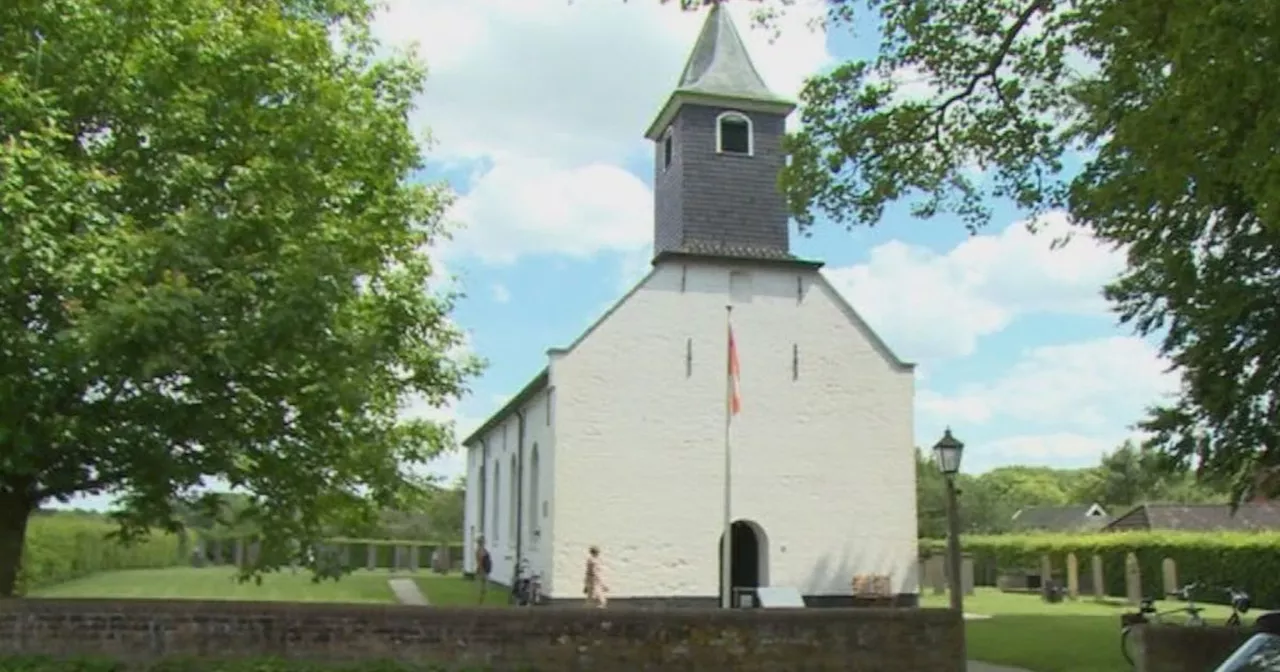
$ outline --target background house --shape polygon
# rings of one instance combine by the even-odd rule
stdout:
[[[1098,503],[1061,506],[1030,506],[1022,508],[1013,514],[1011,528],[1015,532],[1057,532],[1096,531],[1101,529],[1111,521],[1107,511]]]
[[[1103,528],[1107,532],[1142,531],[1180,531],[1199,532],[1222,531],[1267,531],[1280,530],[1280,505],[1268,502],[1242,504],[1234,514],[1228,504],[1141,504],[1117,517]]]

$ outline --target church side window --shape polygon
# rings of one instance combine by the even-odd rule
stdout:
[[[662,145],[663,159],[663,166],[664,170],[670,166],[673,156],[673,133],[669,128],[664,136]]]
[[[478,477],[479,486],[478,489],[478,516],[481,535],[487,534],[487,525],[486,510],[487,498],[486,467],[482,462],[479,468]]]
[[[532,447],[530,462],[529,489],[529,527],[532,546],[537,547],[540,534],[540,458],[538,444],[534,443]]]
[[[486,543],[495,543],[499,532],[499,513],[500,509],[499,505],[501,488],[501,481],[500,464],[495,460],[493,467],[493,495],[492,512],[491,529],[495,538],[491,540],[486,540]]]
[[[519,482],[517,462],[516,456],[512,455],[511,460],[511,468],[509,480],[509,516],[508,520],[509,524],[508,529],[509,534],[507,544],[514,544],[517,533],[518,503]]]
[[[721,153],[749,155],[753,155],[753,131],[751,119],[740,112],[723,112],[716,118],[717,151]]]

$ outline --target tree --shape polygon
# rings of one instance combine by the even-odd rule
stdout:
[[[243,514],[271,533],[263,541],[260,571],[276,567],[325,527],[364,524],[422,485],[409,469],[453,445],[450,425],[400,419],[400,407],[414,394],[437,406],[461,394],[479,364],[456,354],[462,335],[447,319],[455,296],[427,287],[433,270],[424,250],[444,233],[441,217],[451,197],[445,188],[413,182],[424,162],[407,118],[425,75],[412,53],[384,55],[369,33],[371,7],[365,0],[275,0],[247,3],[212,0],[71,0],[57,3],[18,3],[0,10],[0,397],[0,594],[12,595],[28,517],[42,502],[98,493],[119,494],[121,532],[126,541],[154,528],[177,529],[181,503],[194,503],[212,478],[250,496]]]
[[[1163,0],[867,0],[829,4],[828,28],[851,27],[865,12],[877,21],[882,40],[875,59],[846,62],[809,80],[801,93],[803,127],[786,143],[792,157],[781,181],[802,230],[824,217],[848,227],[877,224],[889,203],[905,200],[919,218],[953,212],[973,231],[990,222],[990,198],[1007,200],[1033,215],[1061,209],[1099,240],[1125,250],[1129,266],[1105,291],[1123,322],[1144,336],[1156,337],[1183,383],[1179,396],[1155,404],[1141,426],[1153,435],[1149,444],[1177,468],[1194,464],[1205,478],[1231,480],[1235,502],[1257,489],[1280,491],[1280,269],[1280,163],[1274,142],[1280,130],[1280,46],[1280,4],[1219,0],[1190,3]],[[928,90],[924,96],[910,96],[907,85]],[[712,0],[679,0],[687,8]]]
[[[1126,440],[1121,446],[1103,456],[1098,467],[1090,470],[1090,478],[1081,485],[1079,497],[1084,501],[1097,502],[1112,508],[1129,506],[1144,503],[1222,503],[1228,500],[1228,492],[1218,484],[1208,481],[1196,482],[1188,470],[1169,470],[1161,456],[1148,447]]]

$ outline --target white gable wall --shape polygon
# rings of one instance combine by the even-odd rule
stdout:
[[[519,417],[514,411],[468,446],[468,472],[464,529],[467,549],[464,571],[475,571],[474,544],[476,536],[483,535],[493,563],[491,580],[506,585],[511,581],[516,561],[517,521],[523,520],[522,548],[531,571],[542,574],[545,585],[550,575],[548,547],[550,521],[542,515],[542,506],[533,498],[548,502],[548,511],[553,490],[554,436],[552,421],[548,411],[549,391],[543,391],[521,407],[526,419],[523,447],[524,467],[520,468]],[[536,472],[533,463],[533,449],[536,444],[538,457]],[[523,490],[516,487],[515,478],[523,475]],[[517,495],[523,497],[523,511],[517,508]],[[534,537],[534,529],[542,529],[541,536]],[[532,485],[536,474],[538,482],[537,488]],[[486,466],[482,477],[480,466]]]
[[[660,264],[642,285],[555,364],[556,421],[554,597],[580,595],[583,558],[589,545],[601,545],[612,596],[708,596],[718,595],[727,353],[725,315],[732,270],[748,270],[750,291],[738,288],[733,315],[742,373],[743,411],[733,422],[734,518],[758,522],[767,536],[765,584],[797,587],[806,595],[849,594],[854,573],[889,573],[898,592],[915,592],[917,563],[913,426],[913,374],[879,351],[815,271],[753,268],[703,262]],[[799,377],[793,380],[793,344],[799,349]],[[687,376],[687,346],[692,341],[692,370]]]

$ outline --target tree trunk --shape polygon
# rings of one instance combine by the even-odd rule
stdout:
[[[14,597],[23,552],[28,521],[33,509],[31,498],[22,493],[0,489],[0,599]]]

